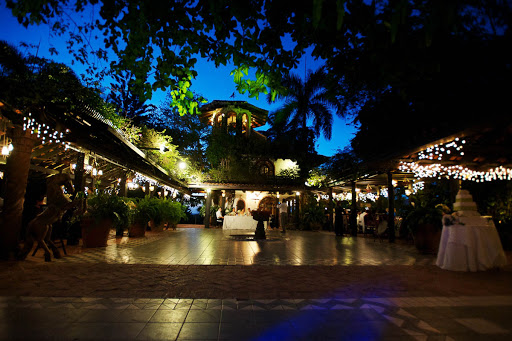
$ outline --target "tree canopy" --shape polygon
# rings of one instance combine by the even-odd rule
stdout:
[[[312,55],[325,59],[329,85],[343,105],[344,114],[356,113],[355,119],[362,127],[353,151],[379,153],[379,149],[365,142],[371,140],[385,141],[384,130],[388,136],[400,133],[405,139],[419,135],[412,129],[397,129],[412,126],[415,118],[421,118],[421,134],[446,131],[461,123],[469,124],[506,114],[506,100],[510,91],[511,32],[512,12],[510,2],[503,0],[465,0],[445,1],[423,0],[383,0],[379,1],[341,0],[335,1],[313,0],[302,1],[256,0],[241,2],[225,0],[211,0],[151,2],[109,0],[57,1],[7,0],[7,5],[23,25],[48,23],[55,34],[67,35],[69,48],[78,60],[88,64],[94,59],[107,59],[109,52],[116,56],[108,66],[119,74],[126,70],[134,75],[133,88],[142,100],[149,98],[155,89],[170,89],[171,104],[178,106],[179,115],[197,112],[198,104],[190,87],[197,72],[193,70],[199,57],[208,59],[218,65],[232,63],[235,68],[232,73],[239,92],[257,96],[261,93],[269,93],[272,100],[285,91],[281,81],[297,63],[307,47],[313,46]],[[92,43],[95,37],[102,43],[96,49]],[[394,145],[381,143],[381,150]],[[76,14],[83,14],[83,20],[75,20]],[[100,72],[91,63],[91,72]],[[248,77],[249,70],[254,70],[254,77]]]

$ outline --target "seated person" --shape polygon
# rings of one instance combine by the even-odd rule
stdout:
[[[222,214],[222,208],[219,207],[216,213],[216,217],[218,222],[219,222],[223,221],[224,218]]]

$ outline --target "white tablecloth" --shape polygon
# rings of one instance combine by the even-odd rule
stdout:
[[[498,233],[492,221],[486,226],[478,225],[452,225],[443,227],[436,264],[443,269],[457,271],[481,271],[493,268],[506,266],[507,262]]]
[[[251,216],[224,216],[223,229],[228,230],[236,229],[239,230],[255,230],[257,226],[257,221]],[[264,228],[267,229],[267,222],[264,222]]]

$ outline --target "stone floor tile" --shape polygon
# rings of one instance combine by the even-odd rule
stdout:
[[[456,318],[455,321],[480,334],[504,334],[512,332],[508,329],[503,328],[483,318]]]
[[[157,310],[151,317],[149,321],[150,323],[167,322],[181,323],[185,321],[188,311],[184,310]]]
[[[86,340],[90,339],[97,340],[134,340],[143,329],[146,323],[117,323],[95,322],[93,323],[72,323],[66,326],[60,333],[64,339],[71,340]]]
[[[137,340],[175,340],[180,332],[183,323],[149,323],[144,326],[141,332],[137,336]]]
[[[177,340],[217,340],[219,333],[219,323],[184,323],[182,327]]]
[[[190,310],[187,316],[185,321],[186,323],[191,322],[206,322],[211,323],[215,322],[219,324],[221,316],[221,311],[219,310]]]

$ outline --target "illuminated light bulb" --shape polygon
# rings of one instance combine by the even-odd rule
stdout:
[[[2,155],[5,156],[9,155],[9,150],[7,146],[3,146],[1,152]]]
[[[103,171],[101,170],[99,170],[98,173],[99,176],[102,176],[103,175]]]
[[[12,152],[14,148],[13,147],[12,143],[11,142],[8,146],[8,151],[11,152]]]

